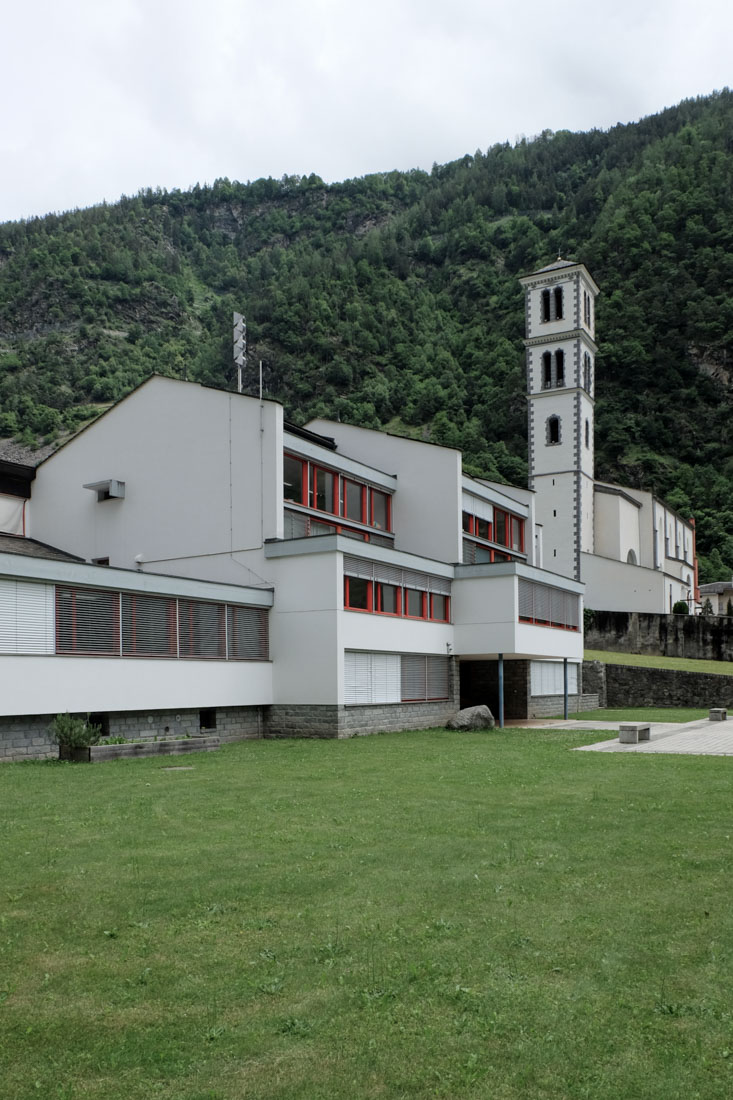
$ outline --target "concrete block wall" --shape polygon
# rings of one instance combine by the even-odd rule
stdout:
[[[529,718],[541,718],[561,716],[563,712],[563,695],[553,695],[551,696],[531,696],[529,702]],[[592,693],[585,693],[579,696],[568,694],[568,709],[570,715],[585,711],[596,710],[599,706],[599,695]]]
[[[49,727],[54,715],[30,715],[22,716],[0,717],[0,761],[54,758],[58,757],[58,748],[51,738]]]
[[[122,736],[131,740],[148,741],[199,735],[200,729],[200,713],[198,709],[183,709],[179,711],[131,712],[109,713],[109,737]],[[216,724],[209,732],[217,734],[222,742],[227,742],[261,737],[263,724],[261,712],[263,708],[255,707],[240,707],[236,708],[215,708]]]

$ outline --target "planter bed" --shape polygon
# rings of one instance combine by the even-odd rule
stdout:
[[[220,740],[218,736],[208,736],[178,739],[120,744],[100,744],[90,747],[90,762],[97,762],[125,758],[146,757],[160,755],[175,755],[207,751],[214,751],[220,747]]]

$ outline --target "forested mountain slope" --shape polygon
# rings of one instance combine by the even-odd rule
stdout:
[[[186,192],[147,191],[112,205],[0,226],[0,436],[19,436],[26,444],[70,430],[155,370],[232,389],[231,316],[234,309],[247,314],[250,369],[246,389],[255,392],[257,361],[263,358],[266,394],[281,399],[295,422],[319,415],[416,434],[464,449],[472,471],[521,483],[526,480],[526,418],[522,295],[516,276],[561,255],[584,261],[603,290],[597,307],[597,476],[655,490],[684,513],[696,515],[706,580],[730,576],[733,569],[733,449],[730,430],[733,335],[733,93],[726,90],[608,132],[554,133],[477,153],[431,171],[394,172],[327,186],[316,176],[238,184],[225,180]]]

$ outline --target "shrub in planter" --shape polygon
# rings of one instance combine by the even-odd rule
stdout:
[[[101,727],[90,723],[87,718],[73,717],[67,713],[57,715],[49,728],[54,741],[59,745],[59,760],[90,761],[89,747],[98,743],[101,736]]]
[[[672,608],[672,613],[685,615],[689,614],[689,608],[687,602],[684,600],[680,600],[675,602]]]

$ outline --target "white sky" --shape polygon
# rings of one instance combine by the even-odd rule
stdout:
[[[733,83],[733,1],[719,0],[513,0],[209,0],[9,0],[1,17],[0,222],[114,200],[146,187],[185,188],[226,176],[240,180],[314,172],[329,181],[394,169],[424,168],[544,130],[607,128]]]

